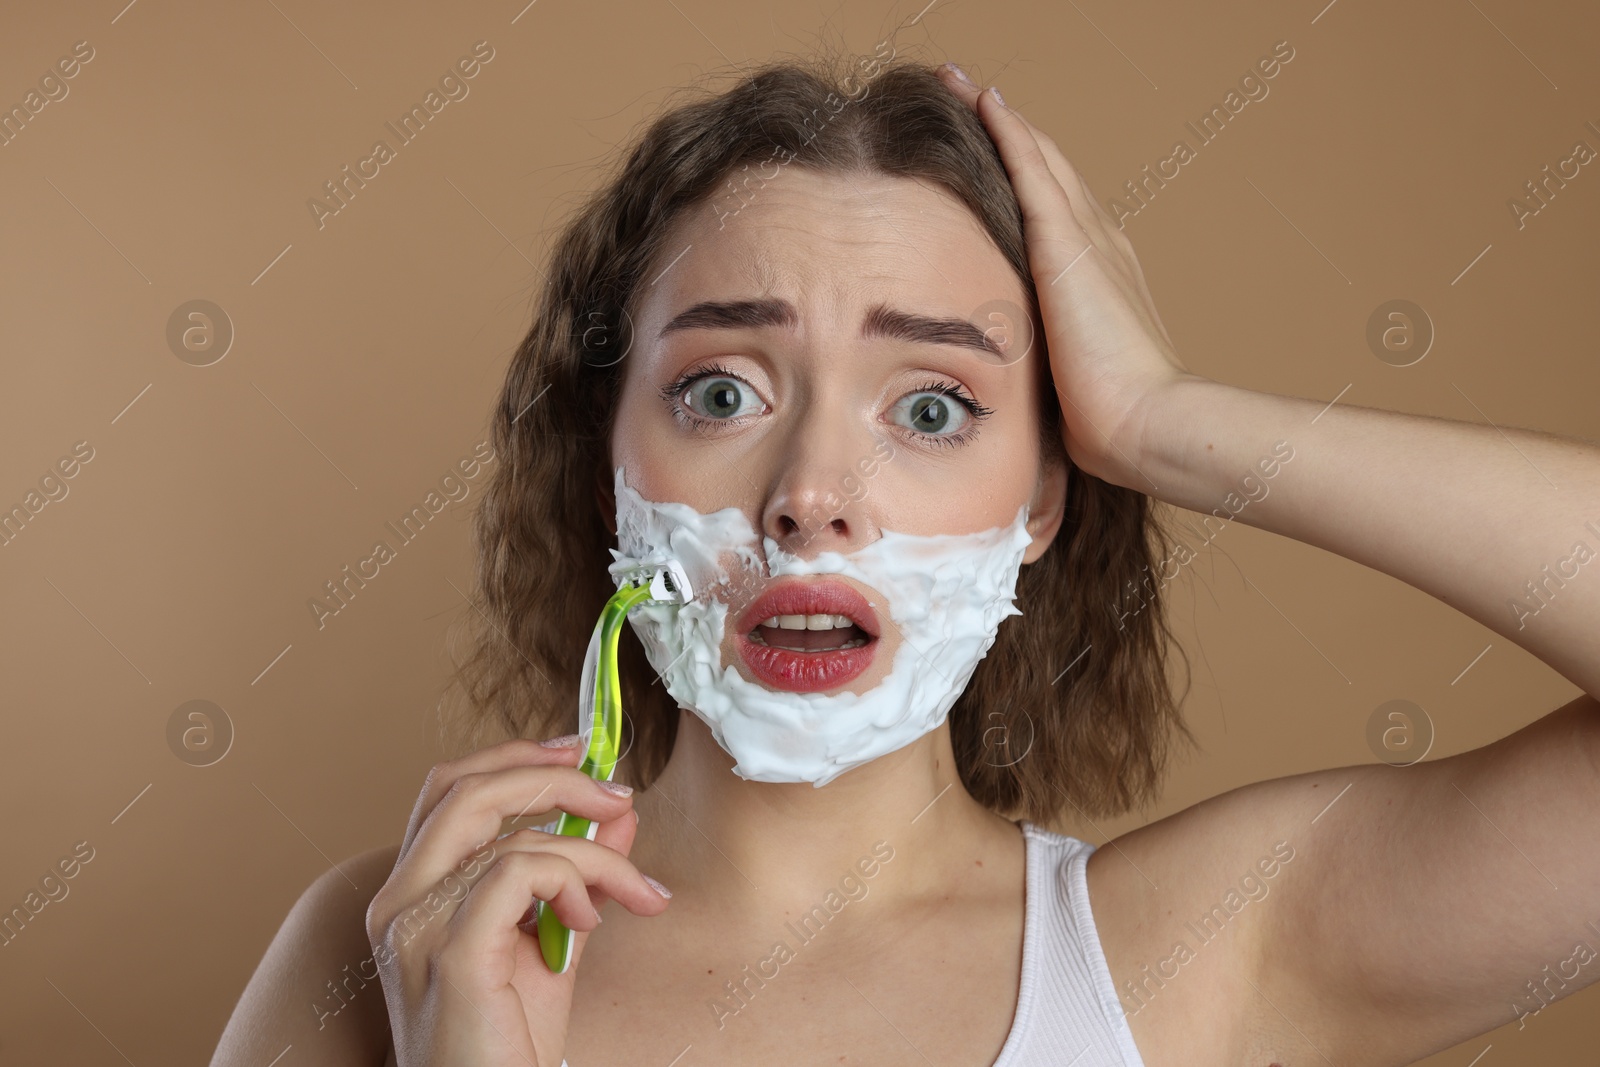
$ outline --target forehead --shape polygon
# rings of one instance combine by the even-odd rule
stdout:
[[[679,310],[699,300],[781,295],[799,307],[802,318],[846,317],[880,300],[963,317],[994,299],[1021,301],[1022,283],[976,216],[949,191],[928,181],[878,174],[825,174],[790,165],[768,181],[750,180],[743,204],[723,186],[709,200],[676,221],[653,268],[642,281],[636,321],[647,338]]]

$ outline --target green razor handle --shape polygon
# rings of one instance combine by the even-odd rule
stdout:
[[[590,739],[579,769],[597,780],[610,781],[620,756],[622,705],[617,665],[618,638],[629,611],[641,602],[656,601],[685,604],[692,597],[687,577],[676,561],[648,568],[648,584],[627,581],[607,602],[591,636],[580,685],[579,732]],[[571,962],[575,933],[561,922],[547,901],[538,901],[537,928],[542,956],[553,974],[564,974]],[[555,833],[594,840],[599,823],[562,811]]]

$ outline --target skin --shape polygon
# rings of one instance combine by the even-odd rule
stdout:
[[[1574,846],[1600,837],[1600,664],[1591,637],[1600,627],[1600,583],[1569,583],[1533,626],[1519,626],[1505,603],[1542,564],[1567,555],[1600,494],[1600,448],[1551,436],[1254,392],[1194,375],[1181,365],[1129,244],[1052,141],[999,100],[946,74],[947,84],[985,120],[1019,194],[1067,452],[1082,470],[1188,509],[1211,512],[1278,439],[1297,444],[1294,472],[1239,514],[1241,521],[1333,551],[1426,590],[1533,653],[1585,690],[1585,694],[1493,745],[1407,768],[1356,766],[1254,783],[1111,841],[1090,860],[1090,890],[1114,982],[1139,982],[1186,937],[1200,950],[1177,970],[1199,977],[1145,985],[1145,998],[1124,1000],[1135,1041],[1150,1064],[1265,1062],[1327,1056],[1335,1062],[1407,1062],[1516,1019],[1517,997],[1546,964],[1572,959],[1600,893],[1600,850]],[[764,191],[762,225],[715,234],[700,226],[696,248],[743,250],[765,241],[782,265],[774,281],[805,293],[799,332],[727,335],[647,349],[631,372],[613,452],[649,498],[685,500],[703,512],[735,503],[775,539],[848,462],[866,451],[881,380],[876,348],[856,344],[850,328],[874,283],[950,298],[941,269],[975,261],[944,252],[963,230],[933,209],[904,218],[914,193],[887,179],[866,189],[798,173]],[[760,885],[841,866],[884,809],[922,804],[949,775],[947,728],[820,791],[743,782],[694,716],[682,713],[680,740],[661,782],[673,805],[637,801],[647,828],[694,823]],[[893,470],[822,539],[848,550],[881,526],[954,533],[1003,522],[1036,471],[1020,430],[996,463],[943,460],[939,509],[916,506],[937,469],[917,461]],[[773,410],[719,437],[686,437],[663,417],[642,387],[704,357],[736,350]],[[750,917],[784,899],[754,892],[705,848],[671,833],[641,835],[636,852],[726,913]],[[941,833],[910,849],[911,899],[961,868],[960,854],[1011,832],[976,809],[957,783],[941,801]],[[691,294],[750,291],[737,254],[712,254],[674,265],[669,288],[645,302],[643,338]],[[1200,944],[1183,923],[1210,910],[1246,874],[1269,893],[1231,924],[1236,936]],[[1261,864],[1279,841],[1294,855],[1266,878]],[[1555,992],[1566,996],[1600,977],[1592,963]],[[1520,859],[1493,826],[1514,824]],[[905,237],[939,255],[906,255]],[[779,364],[761,380],[754,365]]]
[[[654,287],[635,315],[637,343],[629,359],[612,442],[612,460],[646,499],[684,502],[704,513],[738,506],[757,529],[800,557],[860,550],[888,529],[921,535],[974,532],[1008,524],[1024,501],[1030,504],[1028,564],[1040,556],[1060,526],[1066,471],[1042,466],[1038,446],[1038,347],[1016,359],[995,360],[965,348],[859,337],[866,310],[879,302],[924,315],[965,319],[987,299],[1023,300],[1020,282],[970,213],[946,193],[905,179],[827,176],[798,170],[773,183],[741,223],[720,230],[709,212],[687,216],[665,247],[694,246]],[[658,785],[748,879],[706,859],[704,843],[685,854],[640,843],[641,855],[722,908],[755,913],[811,902],[810,872],[846,867],[882,832],[885,813],[904,810],[906,821],[949,783],[961,794],[942,799],[937,819],[918,820],[929,844],[906,849],[907,894],[924,893],[988,835],[1018,833],[1010,823],[991,816],[961,791],[949,753],[948,724],[899,751],[855,769],[820,791],[807,783],[758,783],[731,774],[733,763],[697,717],[683,713],[676,747]],[[658,392],[681,375],[716,363],[740,378],[746,413],[704,430],[682,423]],[[692,303],[763,298],[788,299],[799,313],[795,327],[677,330],[657,339],[663,325]],[[956,384],[994,412],[981,422],[952,415],[938,435],[973,434],[960,445],[930,440],[900,403],[932,378]],[[884,439],[896,449],[858,502],[847,499],[828,525],[808,531],[801,521]],[[863,692],[884,677],[901,641],[882,609],[883,634],[871,668],[844,689]],[[723,660],[751,678],[729,634]],[[884,595],[850,579],[842,579],[881,605]],[[647,793],[639,802],[647,822],[654,807]],[[726,377],[697,382],[702,396]],[[755,263],[769,270],[764,286]]]
[[[1026,332],[998,333],[1000,358],[959,346],[861,337],[862,317],[875,305],[991,326],[973,311],[994,300],[1023,306],[1022,283],[970,212],[946,192],[908,179],[817,174],[796,168],[768,188],[736,225],[720,229],[710,212],[683,218],[664,247],[695,250],[675,262],[634,311],[637,342],[629,357],[612,440],[612,460],[646,499],[684,502],[702,512],[739,507],[757,530],[804,559],[825,551],[854,553],[890,530],[922,535],[971,533],[1009,524],[1023,503],[1030,505],[1024,567],[1042,555],[1061,525],[1066,469],[1042,459],[1039,441],[1040,348],[1005,345]],[[846,773],[828,786],[744,781],[701,720],[684,710],[673,754],[658,781],[635,799],[643,827],[630,858],[675,890],[671,913],[641,924],[623,920],[590,937],[575,999],[571,1062],[607,1062],[622,1050],[605,1042],[603,1016],[586,1026],[585,994],[597,1000],[629,983],[621,953],[637,973],[640,954],[667,968],[686,956],[703,960],[705,944],[728,938],[766,950],[781,922],[805,912],[880,839],[891,840],[895,859],[871,884],[872,909],[857,922],[923,914],[934,901],[946,901],[943,922],[905,930],[894,939],[908,955],[946,955],[939,941],[957,935],[960,922],[1001,923],[1011,949],[993,986],[999,994],[976,1054],[998,1053],[1015,998],[1023,855],[1019,828],[973,801],[959,781],[946,723],[906,747]],[[793,303],[797,321],[787,326],[661,330],[693,303],[778,298]],[[946,419],[920,429],[909,401],[928,398],[928,381],[950,383],[992,411],[980,421],[952,402]],[[882,453],[885,440],[895,450],[857,500],[825,506],[861,458]],[[886,675],[901,639],[880,607],[881,643],[870,669],[843,689],[863,693]],[[735,375],[741,415],[687,425],[675,407],[706,419],[708,392]],[[700,1025],[720,983],[701,976],[681,1017]],[[714,364],[727,372],[695,381],[685,396],[663,401],[661,388]],[[805,963],[818,975],[844,959],[808,945]],[[723,660],[751,679],[728,635]],[[803,518],[822,505],[832,521],[808,529]],[[883,593],[842,578],[880,606]],[[697,1029],[678,1023],[684,1043],[696,1040]],[[774,1033],[784,1030],[781,1013],[766,1015]],[[963,902],[989,914],[972,918]]]
[[[1237,520],[1335,552],[1432,594],[1542,660],[1584,692],[1492,745],[1403,769],[1367,765],[1287,777],[1242,787],[1119,837],[1091,857],[1088,880],[1109,965],[1118,989],[1173,952],[1189,918],[1204,914],[1279,840],[1299,849],[1274,881],[1269,903],[1251,904],[1233,921],[1236,934],[1206,945],[1178,973],[1198,975],[1157,985],[1128,1021],[1146,1063],[1411,1062],[1539,1008],[1526,983],[1573,959],[1576,941],[1600,946],[1594,904],[1600,892],[1600,655],[1600,581],[1569,580],[1531,621],[1506,604],[1581,539],[1600,499],[1600,447],[1551,435],[1262,393],[1210,380],[1181,368],[1129,244],[1054,143],[1015,110],[947,72],[946,83],[984,119],[1019,194],[1069,454],[1086,471],[1182,507],[1209,513],[1278,440],[1294,442],[1297,458],[1269,495],[1239,512]],[[1546,1002],[1600,980],[1600,964],[1592,962],[1545,986]]]
[[[639,343],[630,354],[612,436],[611,462],[647,500],[684,502],[703,513],[739,507],[758,532],[805,559],[826,551],[855,553],[889,530],[920,535],[971,533],[1009,524],[1024,501],[1031,507],[1025,565],[1040,557],[1059,528],[1066,475],[1060,464],[1043,465],[1037,443],[1041,352],[1024,342],[1029,330],[991,324],[973,313],[986,305],[1022,306],[1023,286],[972,214],[944,191],[902,178],[823,175],[797,168],[769,188],[742,223],[723,227],[707,211],[688,214],[664,243],[673,266],[650,288],[633,315]],[[916,314],[973,323],[974,335],[987,327],[1003,352],[996,356],[955,345],[860,336],[866,311],[879,304]],[[790,326],[663,328],[686,309],[703,301],[782,300],[794,305],[796,321]],[[866,692],[884,678],[901,645],[879,591],[840,576],[876,604],[883,633],[871,669],[837,691]],[[992,411],[979,419],[948,398],[943,419],[917,422],[912,402],[939,398],[922,386],[948,382]],[[735,618],[767,584],[729,555],[730,588],[715,590]],[[706,412],[730,374],[739,397],[737,414]],[[664,402],[659,391],[684,375],[701,375],[678,398]],[[754,681],[728,633],[722,662]],[[614,534],[615,503],[602,485],[601,511]],[[861,461],[889,456],[868,479],[859,475]],[[861,483],[867,488],[848,501],[844,486]],[[824,524],[806,521],[818,509],[832,520]]]
[[[1066,450],[1080,469],[1184,508],[1210,513],[1279,439],[1294,443],[1295,460],[1236,520],[1332,551],[1426,591],[1545,662],[1584,692],[1560,708],[1507,710],[1529,724],[1488,746],[1399,768],[1377,764],[1335,768],[1245,785],[1108,841],[1086,870],[1097,932],[1145,1064],[1405,1064],[1512,1021],[1600,979],[1600,959],[1576,964],[1575,944],[1600,945],[1600,655],[1600,579],[1571,578],[1532,618],[1519,619],[1506,604],[1581,539],[1600,499],[1600,447],[1544,434],[1254,392],[1189,373],[1178,360],[1129,244],[1052,141],[999,100],[945,73],[946,84],[985,121],[1019,195]],[[438,766],[425,787],[401,849],[374,850],[345,866],[361,886],[384,881],[361,932],[343,870],[330,871],[302,898],[243,996],[213,1063],[266,1063],[291,1041],[302,1063],[380,1062],[389,1051],[383,1002],[368,995],[347,1009],[359,1022],[319,1029],[302,1005],[323,992],[295,975],[331,975],[381,941],[386,924],[513,815],[568,809],[602,824],[594,844],[518,834],[494,842],[503,854],[450,920],[435,923],[383,990],[391,999],[442,972],[471,1009],[431,985],[447,1021],[427,1033],[428,1008],[411,1006],[409,1041],[431,1040],[442,1059],[408,1047],[403,1062],[554,1063],[670,1062],[692,1042],[694,1063],[786,1062],[798,1048],[842,1062],[925,1063],[910,1036],[945,1062],[991,1063],[1012,1022],[1021,935],[1022,845],[1015,825],[977,806],[955,774],[947,726],[828,785],[745,783],[693,714],[681,712],[677,746],[655,786],[630,798],[612,797],[574,770],[582,753],[513,740]],[[703,512],[736,505],[774,539],[802,540],[792,523],[885,433],[884,414],[932,371],[958,380],[995,412],[968,445],[929,453],[907,440],[866,493],[794,551],[851,550],[884,530],[962,534],[1003,524],[1030,501],[1035,560],[1057,532],[1063,479],[1040,460],[1033,430],[1038,374],[985,364],[972,353],[857,339],[861,312],[878,299],[924,313],[964,316],[990,298],[1020,302],[1020,287],[974,224],[934,191],[904,180],[829,179],[790,168],[721,235],[690,218],[671,249],[692,248],[642,301],[612,457],[648,499],[685,501]],[[882,838],[896,855],[839,917],[841,937],[821,936],[724,1032],[709,1024],[704,1003]],[[764,408],[750,423],[696,436],[673,421],[654,390],[682,369],[715,356],[751,383]],[[784,293],[800,311],[794,330],[690,331],[650,340],[688,300]],[[574,972],[551,977],[515,933],[531,891],[580,932]],[[1188,927],[1241,885],[1250,897],[1216,940],[1200,943]],[[664,902],[638,873],[644,870],[676,891]],[[1177,941],[1192,943],[1193,959],[1170,964]]]
[[[582,754],[519,739],[436,766],[418,801],[402,848],[372,852],[347,866],[360,885],[382,884],[365,917],[373,947],[460,861],[515,815],[543,823],[557,807],[600,822],[593,844],[526,831],[493,842],[498,856],[458,908],[430,924],[383,975],[384,996],[357,997],[338,1026],[300,1010],[263,1024],[259,1015],[328,999],[326,989],[277,993],[291,973],[332,974],[373,952],[319,933],[352,929],[347,886],[332,878],[312,891],[253,980],[214,1063],[250,1063],[282,1034],[307,1056],[368,1062],[431,1063],[666,1063],[692,1042],[697,1064],[785,1061],[791,1035],[806,1029],[833,1054],[888,1064],[921,1057],[878,1012],[887,1012],[922,1043],[969,1062],[992,1062],[1010,1030],[1021,967],[1024,846],[1019,826],[981,807],[960,784],[947,723],[904,748],[848,772],[827,786],[745,782],[699,718],[683,710],[672,759],[649,791],[613,798],[575,768]],[[1008,525],[1029,505],[1027,566],[1043,553],[1061,525],[1067,471],[1040,455],[1039,389],[1049,387],[1041,346],[1012,343],[1033,329],[997,329],[984,307],[1025,307],[1023,284],[973,216],[947,192],[906,179],[824,176],[792,168],[724,231],[711,211],[684,218],[668,247],[692,246],[639,302],[611,455],[647,499],[682,501],[703,512],[739,506],[754,526],[800,557],[858,550],[889,530],[921,535],[971,533]],[[852,870],[866,889],[797,960],[782,966],[781,993],[764,996],[756,1025],[716,1026],[705,1007],[744,966],[762,960],[785,922],[799,922]],[[698,432],[676,419],[658,391],[685,371],[716,361],[746,381],[754,404],[740,425]],[[877,304],[990,331],[1000,352],[859,335],[864,313]],[[660,331],[691,303],[779,295],[795,304],[791,328]],[[516,926],[531,894],[550,900],[577,938],[570,972],[552,977]],[[802,519],[887,443],[893,458],[818,528]],[[917,424],[908,400],[928,400],[930,379],[967,395],[991,411],[981,421],[947,398],[949,418]],[[875,664],[846,687],[860,693],[887,674],[901,639],[882,610]],[[663,902],[637,873],[654,875],[675,894]],[[959,948],[968,939],[999,948],[975,954]],[[860,862],[877,857],[875,874],[861,878]],[[616,1026],[617,1004],[627,1004],[628,1027]],[[881,605],[882,593],[850,582]]]

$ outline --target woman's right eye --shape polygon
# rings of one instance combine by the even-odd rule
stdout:
[[[718,420],[724,420],[759,411],[762,405],[760,399],[747,385],[736,378],[723,375],[707,375],[686,384],[681,393],[685,405],[695,414]]]

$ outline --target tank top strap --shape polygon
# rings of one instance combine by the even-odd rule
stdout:
[[[1075,1067],[1144,1067],[1107,965],[1090,904],[1085,865],[1097,846],[1024,820],[1020,823],[1027,851],[1026,897],[1022,976],[1013,1028],[993,1067],[1043,1067],[1070,1063]]]

